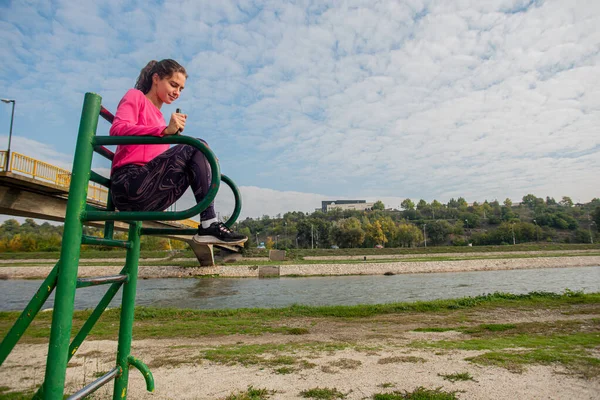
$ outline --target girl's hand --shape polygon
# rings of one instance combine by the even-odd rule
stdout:
[[[172,113],[169,124],[163,132],[163,135],[173,135],[183,131],[185,127],[187,116],[186,114],[176,113]]]

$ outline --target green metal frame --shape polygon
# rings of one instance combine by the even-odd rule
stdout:
[[[8,333],[0,345],[0,366],[3,363],[52,292],[56,288],[44,383],[35,395],[33,399],[63,400],[67,364],[120,288],[123,287],[116,368],[70,397],[74,399],[83,398],[115,378],[113,398],[126,400],[130,366],[140,369],[145,379],[148,392],[154,390],[153,375],[144,363],[130,354],[134,316],[141,234],[155,235],[174,234],[180,235],[195,234],[195,229],[173,229],[142,228],[142,221],[169,221],[185,219],[200,213],[213,202],[222,181],[232,188],[235,199],[235,208],[232,216],[224,223],[230,227],[235,223],[241,210],[241,197],[238,189],[231,179],[220,174],[220,168],[212,151],[199,140],[187,136],[151,137],[96,137],[99,115],[108,113],[101,105],[101,97],[92,93],[86,93],[79,128],[66,213],[60,259]],[[209,191],[202,201],[189,209],[177,212],[116,212],[110,194],[110,180],[90,170],[94,151],[111,160],[114,154],[104,146],[126,144],[187,144],[198,148],[206,157],[213,172]],[[125,265],[119,275],[105,277],[82,279],[77,278],[81,244],[121,247],[127,249]],[[106,293],[75,337],[70,341],[76,289],[101,284],[111,284]],[[109,188],[108,202],[105,210],[86,205],[88,184],[91,180]],[[96,238],[83,235],[83,224],[88,221],[105,221],[104,238]],[[128,240],[122,241],[113,239],[114,221],[129,221]]]

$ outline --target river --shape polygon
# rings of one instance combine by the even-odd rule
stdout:
[[[497,292],[524,293],[535,291],[546,291],[560,293],[567,289],[588,292],[600,292],[600,266],[594,267],[583,267],[463,272],[451,273],[405,274],[390,276],[346,276],[254,279],[246,278],[180,278],[139,280],[136,304],[146,306],[203,309],[244,308],[264,308],[285,307],[293,304],[314,305],[341,305],[370,304],[454,298]],[[0,280],[0,311],[22,310],[41,284],[42,280]],[[104,293],[107,286],[78,289],[75,304],[76,309],[93,308]],[[116,307],[120,304],[120,292],[109,306]],[[51,308],[54,300],[52,295],[43,308]]]

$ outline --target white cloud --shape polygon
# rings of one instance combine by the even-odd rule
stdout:
[[[517,200],[527,193],[557,197],[566,195],[586,201],[599,196],[596,183],[600,170],[600,140],[597,134],[600,118],[600,4],[592,0],[576,2],[509,0],[487,1],[362,1],[309,3],[272,1],[211,1],[169,0],[149,8],[136,1],[87,2],[72,6],[68,1],[12,3],[9,12],[0,16],[0,42],[4,53],[14,55],[0,61],[1,81],[7,96],[18,98],[17,116],[19,135],[60,148],[64,154],[71,154],[84,91],[98,91],[113,112],[121,95],[133,84],[138,73],[149,59],[172,57],[182,61],[190,74],[180,106],[189,114],[189,133],[207,139],[220,157],[223,168],[246,192],[249,215],[285,213],[281,205],[315,208],[326,198],[373,198],[392,197],[447,201],[451,197],[464,196],[468,201],[510,197]],[[4,110],[0,114],[0,133],[8,123]],[[262,188],[256,196],[250,188]]]

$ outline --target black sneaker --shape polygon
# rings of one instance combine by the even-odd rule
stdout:
[[[206,244],[241,244],[247,241],[248,237],[234,232],[221,222],[214,222],[207,228],[202,228],[202,224],[198,228],[198,233],[193,236],[192,240],[197,243]]]

